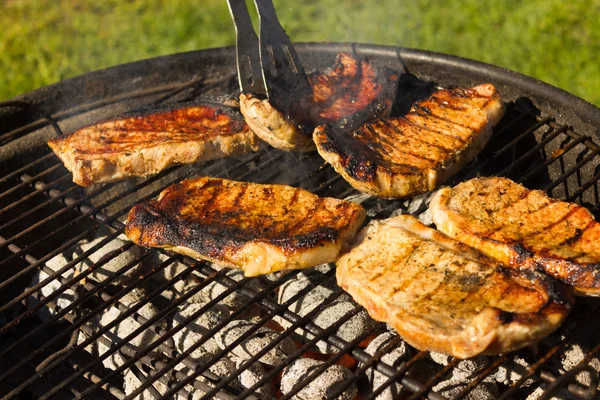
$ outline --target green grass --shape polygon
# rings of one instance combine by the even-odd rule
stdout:
[[[483,1],[471,0],[456,2],[427,0],[383,1],[351,0],[274,0],[280,19],[293,41],[355,41],[418,48],[458,55],[502,66],[534,77],[562,88],[600,106],[600,0]],[[84,1],[0,0],[0,100],[89,71],[146,58],[186,51],[233,44],[234,36],[225,0],[174,0]]]

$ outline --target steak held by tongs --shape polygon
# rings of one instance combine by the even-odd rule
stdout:
[[[493,129],[504,114],[504,106],[496,89],[492,84],[484,84],[469,88],[443,89],[433,93],[429,98],[416,102],[405,116],[384,118],[368,122],[353,130],[348,131],[332,125],[321,125],[314,130],[313,137],[320,155],[355,188],[363,192],[386,198],[402,198],[432,190],[455,174],[478,155],[490,139]]]
[[[237,34],[236,48],[238,77],[240,86],[240,109],[250,127],[262,139],[278,149],[300,151],[315,150],[311,131],[320,124],[333,123],[347,130],[369,120],[389,114],[396,92],[398,81],[398,73],[387,68],[377,68],[366,59],[354,54],[339,53],[334,65],[328,70],[307,75],[289,39],[278,20],[271,0],[254,0],[258,11],[260,28],[259,37],[254,32],[244,0],[228,0],[230,10]]]

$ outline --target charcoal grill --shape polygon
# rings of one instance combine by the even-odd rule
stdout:
[[[128,209],[136,202],[155,196],[170,183],[192,175],[208,175],[248,181],[292,184],[322,195],[343,198],[358,194],[314,153],[292,154],[263,146],[257,153],[189,166],[178,166],[146,179],[134,179],[84,190],[71,182],[71,176],[45,144],[48,139],[106,117],[150,104],[182,102],[205,95],[231,93],[236,89],[234,49],[220,48],[162,57],[94,72],[28,93],[0,105],[0,395],[4,398],[126,398],[122,371],[134,374],[145,396],[172,398],[175,394],[197,398],[260,398],[254,389],[280,378],[281,370],[299,356],[307,354],[320,339],[340,351],[324,358],[325,363],[306,377],[286,399],[330,365],[341,362],[352,367],[353,375],[329,397],[333,398],[353,383],[364,388],[363,373],[371,367],[390,378],[374,392],[362,392],[361,398],[374,398],[395,382],[405,387],[401,398],[476,398],[479,389],[493,380],[495,395],[504,398],[549,397],[590,399],[595,396],[600,366],[600,325],[596,319],[599,301],[579,298],[573,312],[560,330],[535,346],[510,354],[487,358],[467,374],[462,360],[450,359],[438,364],[430,354],[412,349],[411,357],[398,367],[382,361],[384,353],[366,354],[364,344],[373,332],[367,332],[349,343],[335,334],[336,327],[360,312],[360,307],[340,317],[338,324],[323,330],[311,318],[343,291],[336,287],[333,295],[305,317],[289,310],[289,304],[307,295],[314,287],[335,279],[333,270],[313,271],[321,276],[287,302],[279,305],[275,294],[280,286],[300,273],[237,280],[212,265],[169,253],[157,261],[155,250],[139,250],[127,264],[100,282],[89,275],[135,246],[129,242],[91,263],[90,258],[120,235]],[[406,112],[411,102],[432,92],[437,87],[467,86],[487,82],[497,85],[508,110],[483,153],[449,183],[454,183],[478,175],[505,175],[532,188],[545,190],[553,197],[583,204],[598,216],[600,209],[600,109],[564,91],[505,69],[455,57],[417,50],[368,45],[324,43],[296,45],[307,71],[331,65],[337,52],[347,51],[370,57],[373,62],[403,71],[394,113]],[[181,329],[232,293],[244,299],[221,324],[209,330],[195,345],[200,346],[231,320],[254,315],[252,328],[224,350],[199,363],[190,357],[195,347],[179,351],[170,339]],[[227,377],[216,376],[209,367],[262,326],[273,326],[274,315],[289,322],[277,339]],[[238,375],[284,338],[294,338],[299,349],[281,365],[267,369],[267,374],[251,389],[234,384]],[[399,212],[421,215],[426,209],[426,196],[411,201],[361,198],[370,218],[384,218]],[[172,320],[173,310],[216,281],[223,288],[220,294],[175,326]],[[129,318],[138,322],[133,333],[120,337],[110,336],[110,325],[102,327],[91,323],[102,311],[112,307],[120,312],[115,324]],[[103,239],[73,257],[60,270],[50,268],[46,262],[104,230]],[[119,356],[122,361],[116,372],[103,366],[99,355],[82,350],[89,344],[106,346],[102,357]],[[195,279],[197,284],[166,299],[163,295],[184,279]],[[187,266],[176,275],[159,281],[153,278],[176,262]],[[144,285],[146,290],[137,304],[124,304],[124,296]],[[132,345],[134,335],[152,332],[154,342]],[[517,376],[502,382],[492,379],[500,372],[515,373],[516,364],[521,366]],[[37,310],[47,307],[55,312],[48,321],[41,321]],[[39,269],[50,276],[35,285],[30,281]],[[149,318],[140,311],[148,303],[155,305],[157,312]],[[67,289],[73,299],[65,305],[56,299]],[[145,269],[121,283],[123,275],[144,265]],[[41,291],[51,280],[59,280],[51,293]],[[449,379],[460,372],[464,376],[459,384]],[[576,351],[579,356],[566,365],[563,361]],[[71,274],[82,261],[89,267]],[[442,382],[452,382],[456,387],[449,391]]]

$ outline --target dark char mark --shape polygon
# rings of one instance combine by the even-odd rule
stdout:
[[[410,112],[405,118],[404,116],[398,117],[409,124],[414,126],[419,129],[425,130],[441,135],[447,135],[464,144],[466,144],[466,141],[459,136],[457,135],[453,135],[452,132],[446,131],[438,131],[430,128],[425,125],[422,125],[415,122],[410,119]],[[418,112],[414,112],[415,114],[420,115]]]
[[[507,324],[513,321],[515,317],[515,316],[513,313],[500,310],[498,317],[502,324]]]
[[[437,115],[432,113],[430,109],[426,107],[422,106],[417,103],[414,107],[414,112],[415,112],[426,117],[433,117],[446,122],[453,125],[460,126],[466,129],[473,131],[474,130],[469,127],[464,125],[448,119]]]
[[[369,147],[373,147],[374,151],[378,151],[382,155],[388,151],[379,143],[384,143],[393,148],[395,147],[396,151],[413,156],[414,157],[425,161],[432,162],[436,166],[441,163],[441,160],[434,160],[419,154],[407,150],[406,146],[398,146],[391,142],[389,136],[383,135],[378,131],[374,129],[373,124],[367,124],[363,126],[368,130],[369,130],[372,136],[372,140],[368,142]],[[400,136],[404,136],[403,132],[397,131],[400,132]]]
[[[381,68],[371,65],[372,67],[376,69],[377,73],[374,82],[380,86],[380,91],[370,104],[348,116],[343,117],[336,121],[329,122],[338,128],[349,131],[357,128],[364,123],[378,116],[380,116],[387,110],[391,108],[397,92],[399,81],[399,72],[386,67]],[[332,96],[319,104],[320,108],[323,110],[329,107],[339,98],[349,97],[351,93],[335,90]],[[351,54],[357,64],[357,73],[353,78],[356,83],[363,79],[363,58],[355,54]],[[337,80],[344,76],[342,68],[342,75],[332,75],[330,80],[337,84]],[[336,63],[333,67],[322,73],[326,75],[332,74],[338,64]],[[311,81],[313,81],[320,73],[315,72],[311,74]],[[355,93],[352,97],[362,96],[362,93]]]
[[[349,175],[355,179],[361,181],[369,182],[374,180],[376,176],[377,163],[373,161],[377,159],[376,153],[371,149],[364,145],[361,141],[342,130],[332,125],[326,125],[323,130],[327,140],[322,146],[325,151],[335,153],[340,156],[342,165]]]
[[[410,137],[413,138],[413,139],[430,147],[434,147],[442,151],[447,153],[451,153],[451,150],[448,149],[442,146],[429,143],[420,139],[416,135]],[[394,124],[390,123],[388,119],[382,119],[377,122],[379,122],[385,125],[389,128],[393,130],[399,135],[404,135],[404,133]],[[411,123],[410,124],[412,125],[418,128],[415,124]],[[402,118],[400,119],[406,121],[406,118]]]
[[[228,255],[256,239],[278,246],[285,252],[291,253],[306,248],[313,248],[324,242],[332,242],[338,239],[339,231],[329,227],[317,227],[309,233],[294,236],[292,232],[295,223],[277,232],[261,226],[251,226],[244,229],[232,223],[228,223],[217,221],[209,224],[196,221],[191,221],[178,216],[178,201],[180,196],[172,196],[177,198],[167,202],[168,206],[162,210],[158,201],[151,201],[137,206],[128,224],[129,229],[139,229],[140,233],[139,244],[143,246],[180,246],[188,248],[211,258],[225,260]],[[222,215],[224,221],[235,221],[235,216],[243,214],[244,210],[233,210]]]
[[[539,270],[524,268],[519,269],[511,268],[501,265],[497,265],[496,271],[508,277],[515,278],[520,277],[542,287],[545,292],[548,293],[548,298],[542,309],[554,305],[558,305],[570,308],[573,303],[573,298],[570,289],[557,280],[545,274],[543,270],[537,271]]]

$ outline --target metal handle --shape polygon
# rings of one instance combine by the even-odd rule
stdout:
[[[310,121],[310,111],[312,107],[312,90],[304,69],[288,36],[278,20],[272,0],[254,0],[259,18],[259,44],[260,58],[265,87],[269,102],[298,122]]]
[[[246,4],[245,0],[227,0],[229,10],[232,18],[236,33],[236,59],[238,79],[240,90],[244,93],[251,92],[261,94],[266,94],[261,68],[261,62],[257,50],[259,46],[259,41],[252,25],[251,20]]]

